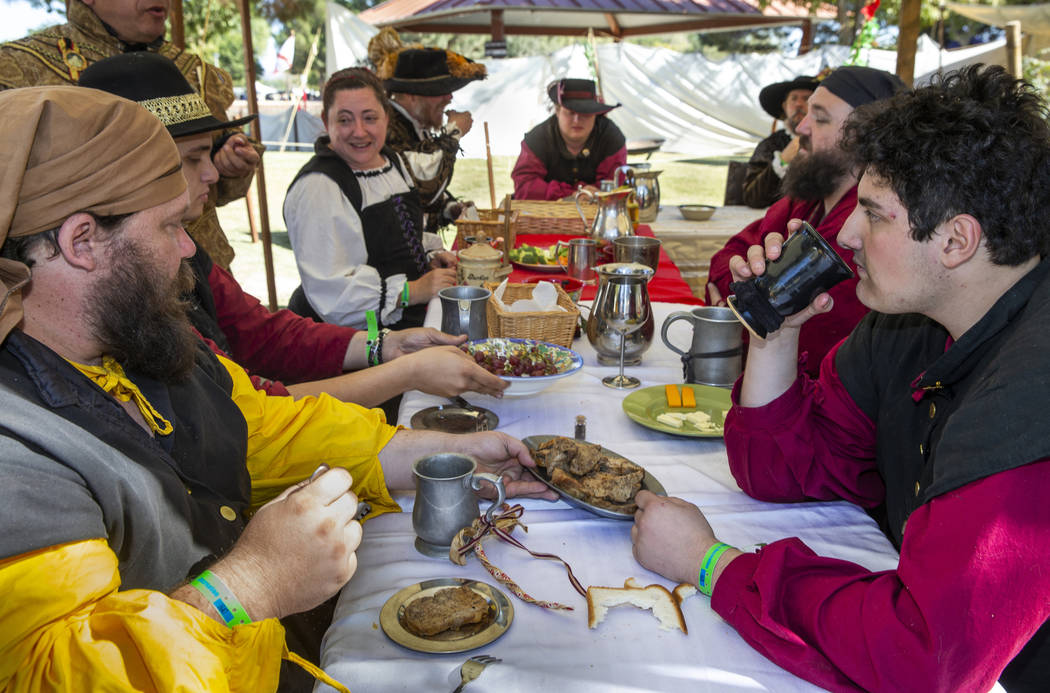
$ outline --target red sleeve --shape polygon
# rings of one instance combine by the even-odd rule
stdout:
[[[846,500],[871,508],[883,501],[885,490],[875,462],[875,427],[846,391],[835,371],[834,357],[837,347],[824,358],[817,382],[803,375],[779,398],[762,407],[747,408],[736,405],[730,410],[725,423],[725,440],[731,472],[743,491],[760,500],[787,502],[806,500]],[[738,401],[739,380],[733,392],[734,403]]]
[[[575,193],[576,189],[573,185],[559,181],[546,181],[547,170],[544,164],[528,147],[523,140],[521,147],[521,151],[513,169],[511,175],[514,185],[514,198],[521,200],[559,200]]]
[[[291,394],[281,382],[266,379],[250,373],[246,371],[254,388],[267,393],[272,396],[290,396]],[[200,332],[195,329],[194,331],[200,339],[204,342],[212,352],[216,354],[232,360],[229,354],[224,351],[212,340],[203,336]]]
[[[332,377],[342,373],[346,350],[356,329],[315,322],[286,310],[270,312],[254,297],[245,292],[231,275],[216,264],[212,268],[208,279],[214,298],[219,325],[229,342],[233,359],[251,372],[261,374],[268,378],[295,383]]]
[[[626,164],[627,154],[626,146],[622,146],[619,150],[607,157],[598,164],[596,171],[596,180],[594,183],[595,187],[600,187],[600,181],[604,179],[610,180],[614,180],[615,171],[617,168]]]
[[[914,511],[906,523],[898,570],[873,573],[853,563],[817,556],[797,539],[785,539],[734,559],[719,577],[711,605],[753,647],[774,662],[801,677],[834,691],[988,691],[1010,660],[1050,616],[1050,571],[1045,569],[1050,517],[1050,460],[1042,460],[979,480],[936,498]]]

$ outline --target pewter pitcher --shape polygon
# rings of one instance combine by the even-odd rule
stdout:
[[[633,189],[638,209],[638,222],[647,223],[654,221],[657,217],[660,205],[660,190],[658,177],[662,171],[644,169],[638,166],[630,166],[626,165],[618,167],[614,173],[614,185],[619,186],[622,177],[624,183]]]
[[[654,273],[650,267],[636,263],[609,263],[598,267],[598,288],[587,325],[587,337],[597,353],[598,362],[603,365],[619,365],[621,335],[610,326],[601,316],[606,312],[603,307],[608,302],[625,299],[617,294],[628,293],[638,295],[648,307],[646,320],[640,329],[626,335],[624,350],[624,364],[630,366],[638,365],[644,352],[649,348],[653,340],[655,329],[648,290],[648,279]],[[636,287],[640,284],[640,292]]]
[[[573,197],[579,214],[586,227],[588,221],[580,206],[579,196],[586,196],[595,200],[597,204],[597,211],[588,231],[588,235],[603,244],[611,243],[612,239],[617,237],[634,235],[633,225],[627,209],[627,202],[629,197],[635,193],[629,187],[624,187],[606,191],[593,193],[581,190]]]
[[[494,512],[499,509],[506,497],[505,489],[501,478],[493,474],[477,472],[477,462],[470,456],[452,453],[439,453],[414,461],[412,468],[417,490],[412,513],[413,528],[418,536],[414,546],[424,555],[447,558],[452,540],[461,528],[468,527],[479,515],[478,500],[473,491],[480,490],[482,479],[495,486],[498,497],[484,513],[490,521]]]

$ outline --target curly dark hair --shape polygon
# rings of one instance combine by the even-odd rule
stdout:
[[[328,110],[333,104],[336,93],[342,90],[367,88],[372,90],[388,116],[391,112],[390,100],[382,83],[374,72],[367,68],[361,67],[343,68],[335,73],[324,84],[322,95],[323,113],[326,123]]]
[[[947,74],[927,85],[854,110],[844,127],[842,145],[861,171],[887,182],[908,212],[912,238],[920,242],[929,239],[938,225],[958,214],[970,214],[980,222],[993,264],[1016,265],[1044,252],[1050,244],[1050,227],[1045,216],[1050,208],[1050,129],[1046,105],[1029,83],[1012,77],[1000,66],[973,65]]]

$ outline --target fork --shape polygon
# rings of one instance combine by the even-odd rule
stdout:
[[[448,398],[452,403],[460,407],[473,416],[475,423],[475,431],[478,432],[489,430],[489,424],[487,414],[468,402],[459,395]]]
[[[460,693],[468,683],[478,678],[481,673],[489,664],[501,662],[503,660],[487,655],[477,655],[467,660],[460,668],[461,682],[452,693]]]

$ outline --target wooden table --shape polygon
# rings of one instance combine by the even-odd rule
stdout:
[[[663,205],[660,209],[656,220],[649,224],[656,236],[661,239],[663,246],[694,294],[702,300],[707,300],[703,294],[711,256],[723,247],[727,240],[753,221],[762,217],[766,210],[740,206],[719,207],[709,220],[700,222],[683,219],[676,206]]]

